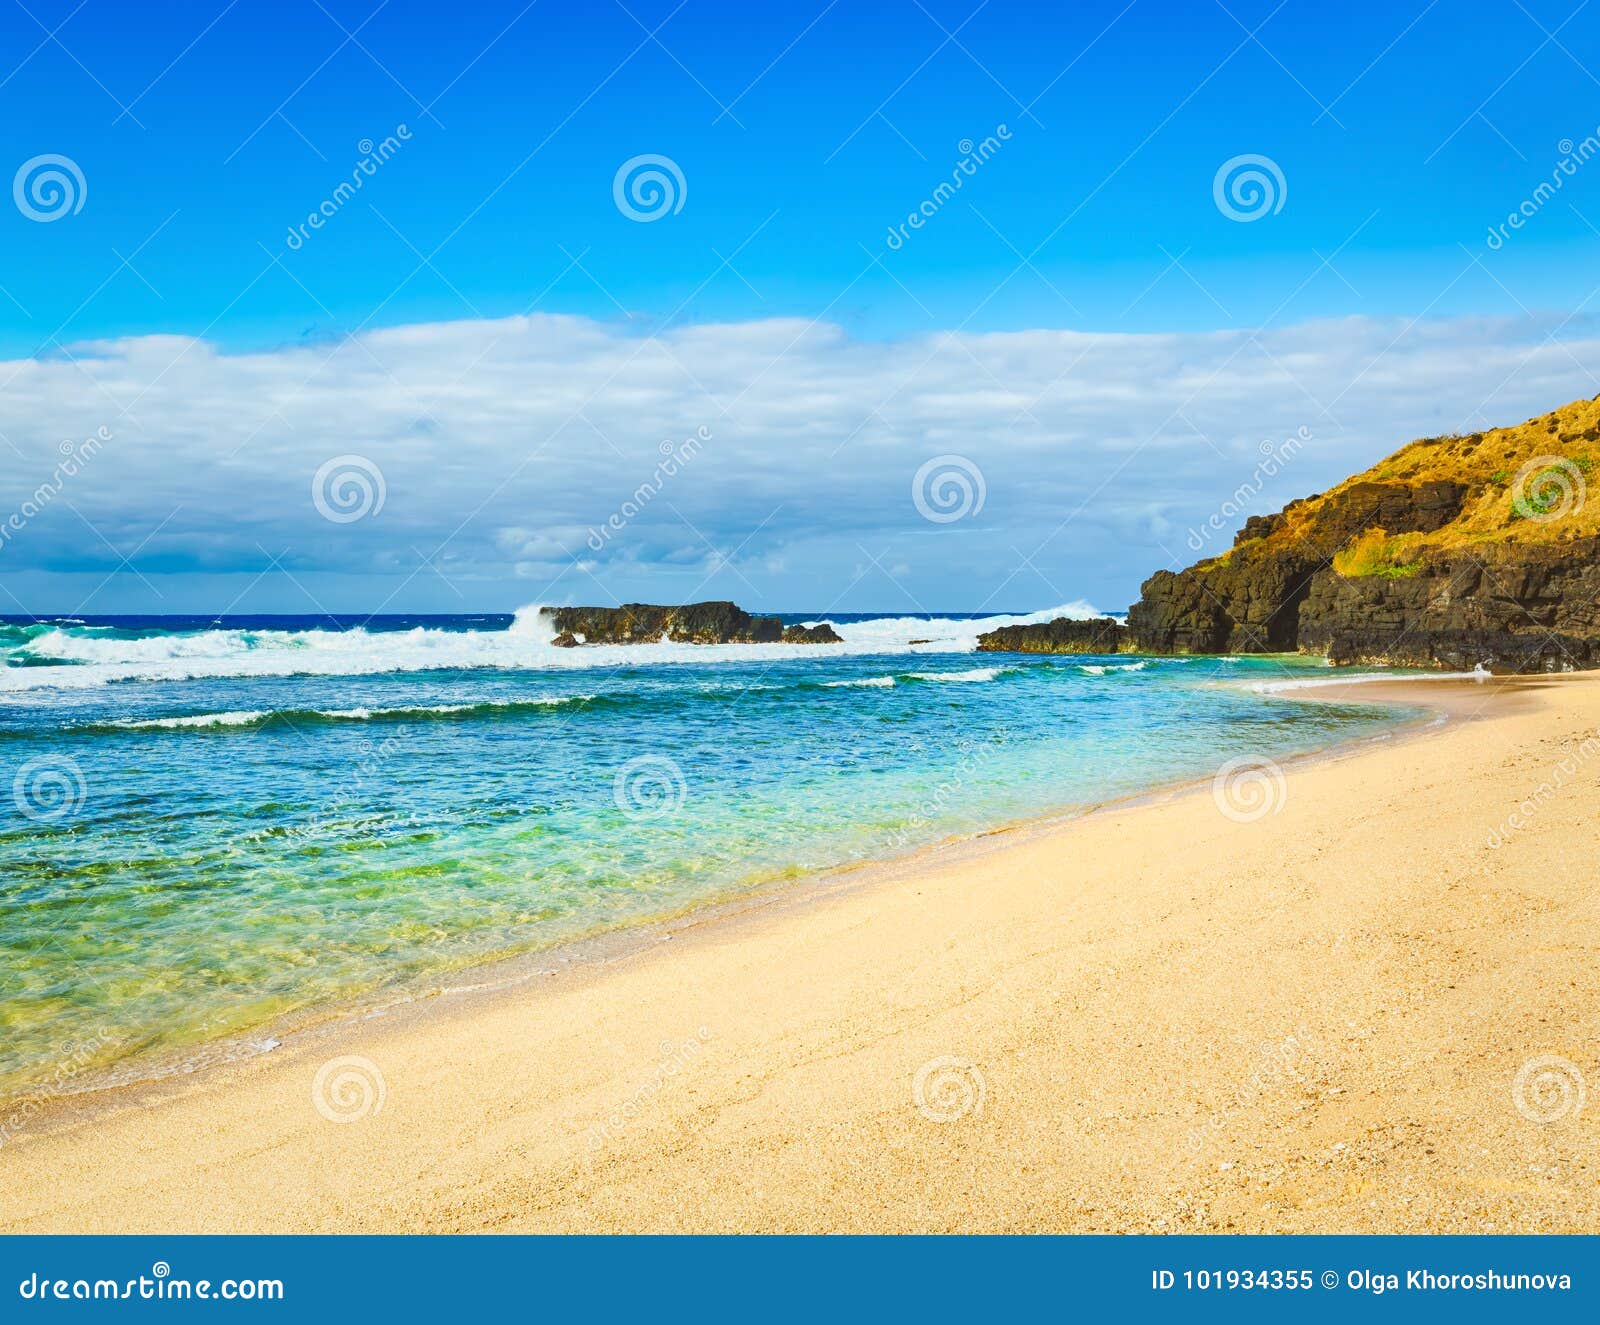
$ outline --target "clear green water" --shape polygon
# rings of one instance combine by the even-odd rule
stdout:
[[[135,1072],[229,1036],[256,1037],[285,1014],[442,981],[476,963],[675,913],[758,884],[1210,772],[1235,755],[1286,756],[1394,724],[1392,709],[1287,702],[1221,683],[1322,670],[1283,660],[1129,660],[973,654],[968,622],[844,623],[845,647],[557,649],[482,617],[361,631],[181,623],[0,627],[0,1095],[36,1088],[68,1057]]]

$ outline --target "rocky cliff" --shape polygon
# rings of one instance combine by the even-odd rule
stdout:
[[[1145,582],[1122,635],[1103,633],[1119,650],[1152,653],[1303,652],[1326,655],[1337,664],[1368,662],[1464,668],[1483,662],[1500,671],[1541,671],[1600,665],[1600,494],[1588,502],[1587,479],[1600,452],[1600,403],[1583,400],[1515,427],[1419,440],[1330,491],[1291,503],[1281,513],[1248,519],[1228,552],[1178,572],[1158,571]],[[987,635],[980,647],[1062,652],[1050,647],[1053,630],[1087,623],[1055,622],[1046,627],[1017,627],[1004,645]]]
[[[1301,610],[1300,649],[1327,656],[1336,664],[1371,662],[1467,669],[1481,662],[1503,672],[1554,671],[1600,666],[1600,540],[1587,536],[1558,546],[1427,553],[1414,573],[1403,577],[1343,576],[1330,571],[1315,575]]]
[[[1247,523],[1229,553],[1177,573],[1161,570],[1143,584],[1141,600],[1128,610],[1129,637],[1140,651],[1163,653],[1290,652],[1302,647],[1302,613],[1314,581],[1352,541],[1374,529],[1387,536],[1437,531],[1459,515],[1466,485],[1447,480],[1428,480],[1417,484],[1356,478],[1329,494],[1293,503],[1280,514]]]
[[[826,622],[810,627],[795,625],[785,627],[778,617],[755,617],[726,600],[675,606],[628,604],[618,607],[566,607],[541,609],[541,615],[549,619],[556,633],[554,644],[565,648],[581,644],[630,644],[666,641],[682,643],[839,643],[841,638]]]

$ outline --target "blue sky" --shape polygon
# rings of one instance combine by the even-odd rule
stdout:
[[[1308,429],[1316,443],[1261,487],[1262,509],[1335,480],[1420,432],[1511,421],[1599,389],[1590,342],[1600,165],[1584,163],[1501,245],[1486,240],[1600,123],[1600,82],[1589,68],[1600,16],[1574,0],[1344,5],[1133,1],[1045,7],[1004,3],[523,3],[456,6],[324,0],[143,6],[5,1],[0,18],[8,172],[43,154],[69,158],[82,207],[45,222],[0,210],[0,429],[15,454],[1,505],[13,509],[50,474],[59,442],[107,427],[117,440],[0,548],[0,610],[458,610],[622,597],[727,596],[764,608],[1033,608],[1079,596],[1120,609],[1150,569],[1188,558],[1183,535],[1253,474],[1252,447]],[[706,427],[721,439],[599,555],[584,555],[587,533],[651,475],[659,443]],[[384,476],[385,509],[350,525],[324,519],[307,492],[322,462],[349,452],[368,457]],[[923,519],[906,492],[921,464],[942,453],[970,457],[984,476],[985,505],[957,523]],[[614,201],[617,168],[642,153],[671,159],[682,208],[640,224]],[[1217,170],[1242,154],[1269,158],[1276,209],[1241,223],[1216,203]],[[985,138],[998,145],[898,246],[886,239]],[[289,237],[387,137],[397,147],[316,230]],[[527,357],[491,372],[508,344]],[[546,411],[576,381],[588,394]]]

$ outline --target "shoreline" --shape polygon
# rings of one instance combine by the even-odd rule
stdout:
[[[1371,980],[1395,1018],[1432,1007],[1397,993],[1419,969],[1441,993],[1524,971],[1530,946],[1522,935],[1493,963],[1366,964],[1368,951],[1406,938],[1381,917],[1416,901],[1436,933],[1455,889],[1439,866],[1368,878],[1378,842],[1450,860],[1443,815],[1459,813],[1461,771],[1526,757],[1531,735],[1600,720],[1600,683],[1590,676],[1442,687],[1458,721],[1416,723],[1333,757],[1326,751],[1286,763],[1287,804],[1258,824],[1229,824],[1193,781],[1044,827],[1003,830],[865,874],[687,925],[667,939],[543,982],[424,1001],[397,1013],[329,1026],[273,1053],[84,1110],[0,1146],[9,1230],[305,1231],[958,1229],[1080,1231],[1300,1228],[1289,1213],[1198,1214],[1162,1195],[1151,1157],[1187,1173],[1193,1160],[1184,1128],[1238,1154],[1200,1186],[1211,1202],[1239,1185],[1226,1174],[1278,1153],[1301,1113],[1393,1092],[1330,1088],[1303,1101],[1305,1083],[1373,1068],[1348,1056],[1336,1008],[1373,1015]],[[378,1070],[377,1107],[341,1127],[313,1107],[319,1068],[353,1060]],[[1234,1040],[1247,1066],[1260,1043],[1317,1048],[1264,1102],[1217,1105],[1253,1075],[1216,1052]],[[1563,972],[1536,1020],[1575,1025],[1600,1008],[1586,944]],[[1487,1075],[1492,1121],[1527,1144],[1572,1148],[1583,1132],[1528,1125],[1506,1101],[1513,1062]],[[1545,813],[1514,852],[1488,856],[1494,871],[1535,869],[1516,888],[1550,887],[1533,845],[1572,816]],[[1431,1210],[1429,1227],[1462,1231],[1491,1217],[1473,1209]],[[1571,1030],[1541,1033],[1526,1045],[1587,1061]],[[1327,889],[1359,899],[1369,923],[1323,915]],[[1436,786],[1453,798],[1418,829],[1413,798]],[[1450,1020],[1402,1054],[1450,1052]],[[1556,1217],[1546,1211],[1489,1225],[1528,1231]],[[1523,985],[1490,1005],[1525,1019]],[[1422,1101],[1456,1113],[1462,1083]],[[1492,810],[1468,792],[1468,818],[1487,830]],[[886,1195],[880,1208],[846,1199],[865,1184]],[[1327,1230],[1364,1228],[1358,1202]],[[1577,1227],[1600,1228],[1580,1199]],[[301,1185],[283,1197],[284,1171]],[[1140,1066],[1155,1051],[1158,1077]]]
[[[843,890],[871,887],[932,864],[954,864],[1053,832],[1098,813],[1157,803],[1202,789],[1212,781],[1209,774],[1157,783],[1122,794],[951,835],[885,856],[863,858],[812,871],[733,886],[721,896],[690,902],[670,913],[522,951],[505,953],[402,984],[289,1012],[246,1030],[149,1057],[136,1056],[77,1074],[82,1084],[50,1094],[18,1136],[44,1134],[126,1108],[143,1107],[183,1088],[285,1050],[295,1051],[375,1019],[418,1020],[460,1001],[514,996],[525,988],[629,959],[706,925],[736,924],[749,913],[808,904]],[[1343,737],[1328,745],[1292,753],[1274,761],[1285,770],[1354,754],[1374,743],[1417,738],[1461,714],[1451,699],[1452,688],[1424,699],[1407,691],[1411,683],[1478,680],[1469,674],[1364,675],[1286,683],[1214,682],[1218,687],[1248,689],[1268,700],[1389,705],[1420,710],[1384,731]],[[5,1119],[47,1091],[33,1088],[0,1096],[0,1149],[6,1144]],[[1538,683],[1535,677],[1496,677],[1501,689]]]

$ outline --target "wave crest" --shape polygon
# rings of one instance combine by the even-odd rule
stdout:
[[[374,708],[244,710],[119,720],[78,730],[99,730],[110,729],[126,731],[235,728],[324,723],[419,720],[473,716],[493,713],[538,710],[588,702],[596,698],[592,693],[567,696],[553,696],[522,700],[489,700],[477,702],[430,705],[408,705]]]
[[[946,654],[974,652],[979,634],[1002,627],[1069,617],[1085,619],[1102,615],[1085,603],[1077,602],[1025,616],[1003,615],[966,620],[920,617],[885,617],[852,622],[830,622],[844,642],[832,645],[746,644],[712,645],[662,643],[554,648],[552,624],[535,603],[519,609],[508,627],[498,630],[417,626],[406,630],[330,629],[209,629],[184,631],[124,630],[104,626],[52,624],[8,627],[0,642],[0,692],[55,688],[87,688],[115,682],[305,675],[363,675],[473,669],[566,671],[666,663],[764,660],[784,656],[815,658],[906,653]]]

